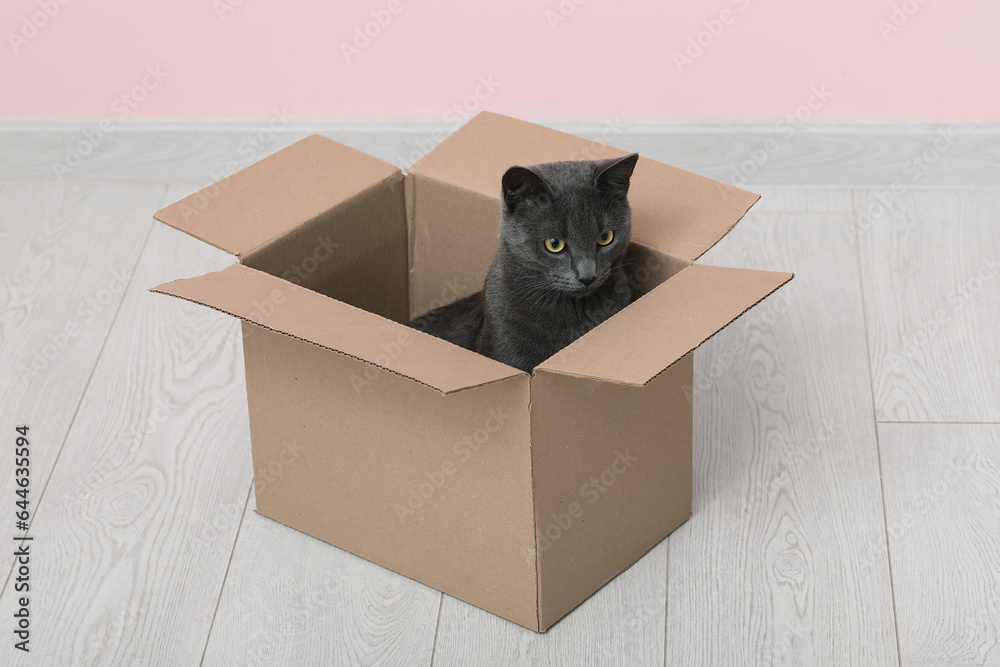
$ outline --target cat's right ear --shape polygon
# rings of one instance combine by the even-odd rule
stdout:
[[[518,166],[512,166],[502,176],[502,194],[504,203],[508,212],[513,212],[519,203],[542,194],[552,195],[550,187],[541,176],[529,168]]]
[[[598,171],[595,181],[597,187],[621,197],[627,196],[631,177],[639,157],[637,152],[627,156],[619,158],[611,158],[598,161]]]

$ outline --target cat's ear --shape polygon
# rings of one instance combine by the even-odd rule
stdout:
[[[544,193],[552,197],[551,188],[541,176],[530,168],[518,166],[512,166],[502,176],[502,194],[505,206],[509,212],[513,212],[517,205],[521,202]]]
[[[619,196],[627,196],[631,176],[638,159],[638,154],[634,153],[625,157],[602,160],[598,162],[595,184],[600,189]]]

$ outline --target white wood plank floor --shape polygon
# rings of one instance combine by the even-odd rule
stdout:
[[[749,123],[547,123],[595,139],[612,127],[612,143],[763,193],[763,198],[737,229],[701,260],[705,263],[796,271],[797,280],[708,342],[696,357],[695,515],[684,526],[546,633],[541,636],[255,514],[240,338],[236,322],[211,310],[149,294],[150,285],[226,266],[232,258],[151,221],[155,209],[217,179],[230,159],[243,166],[316,130],[400,165],[440,123],[294,121],[251,153],[241,149],[268,121],[124,122],[68,174],[54,169],[92,121],[0,121],[0,429],[11,445],[15,426],[27,423],[32,437],[32,651],[13,650],[14,569],[7,560],[0,600],[0,665],[439,665],[1000,665],[1000,126],[985,124],[813,124],[788,137],[755,168],[738,169],[775,134],[772,126]],[[15,501],[11,459],[0,469],[0,498]],[[0,530],[9,545],[14,532],[12,515]]]

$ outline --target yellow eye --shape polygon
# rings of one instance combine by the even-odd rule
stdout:
[[[598,237],[597,241],[598,245],[605,246],[611,243],[614,237],[614,233],[612,230],[608,230],[601,233]]]
[[[565,241],[561,239],[553,238],[547,238],[544,243],[545,247],[549,252],[556,253],[561,252],[565,247]]]

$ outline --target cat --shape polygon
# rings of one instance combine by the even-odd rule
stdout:
[[[502,178],[501,221],[497,252],[487,274],[482,291],[428,313],[410,322],[410,326],[530,373],[537,365],[628,305],[633,297],[623,263],[631,232],[631,210],[627,197],[630,180],[639,155],[633,154],[619,158],[554,162],[508,168]]]

